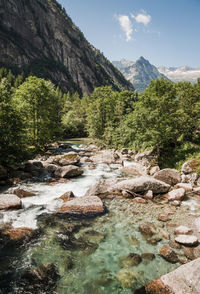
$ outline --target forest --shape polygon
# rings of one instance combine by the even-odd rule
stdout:
[[[200,153],[199,143],[200,137],[200,78],[195,85],[188,82],[174,83],[164,79],[152,81],[150,85],[143,93],[131,92],[126,90],[119,92],[114,90],[109,86],[97,87],[90,96],[84,95],[80,97],[78,93],[64,93],[49,81],[33,76],[26,77],[23,73],[19,75],[15,75],[9,70],[0,68],[0,164],[6,167],[32,157],[37,153],[45,151],[48,144],[53,141],[75,137],[88,137],[95,142],[105,148],[110,147],[117,149],[125,147],[131,148],[137,151],[144,151],[152,148],[156,150],[162,167],[178,167],[185,160]]]

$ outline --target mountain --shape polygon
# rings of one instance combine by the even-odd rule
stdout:
[[[200,68],[192,68],[188,66],[183,66],[181,67],[168,67],[170,68],[164,67],[158,67],[159,72],[163,74],[169,78],[171,80],[175,82],[184,81],[188,81],[193,83],[197,82],[197,79],[200,78]]]
[[[126,79],[130,81],[138,92],[142,92],[143,91],[148,87],[151,80],[159,78],[166,78],[167,80],[167,77],[160,73],[156,67],[151,64],[150,63],[150,62],[143,57],[140,57],[136,62],[125,60],[127,59],[123,59],[120,61],[113,61],[113,65],[114,65],[119,69]]]
[[[57,85],[59,85],[63,91],[77,91],[80,93],[91,93],[95,87],[106,85],[110,85],[117,90],[123,89],[134,90],[133,86],[129,83],[117,69],[95,48],[86,40],[82,32],[75,26],[70,18],[60,4],[55,0],[0,0],[0,66],[12,67],[12,69],[16,69],[30,73],[49,79]]]

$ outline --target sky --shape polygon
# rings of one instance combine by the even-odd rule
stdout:
[[[187,65],[193,67],[200,67],[200,0],[58,0],[66,10],[67,13],[84,34],[87,40],[104,54],[110,61],[125,59],[135,61],[141,56],[147,59],[153,64],[157,66],[165,66],[170,67]]]

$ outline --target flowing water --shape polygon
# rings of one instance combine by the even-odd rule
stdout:
[[[62,205],[62,201],[57,198],[68,191],[73,191],[77,198],[84,195],[88,188],[95,184],[101,178],[121,177],[121,173],[117,165],[98,164],[92,171],[85,163],[84,168],[84,175],[66,182],[50,186],[48,182],[38,182],[21,184],[20,188],[36,193],[36,196],[23,199],[23,209],[16,211],[1,213],[0,218],[1,223],[12,222],[12,226],[16,228],[23,227],[30,227],[39,231],[38,237],[24,247],[6,249],[1,252],[0,259],[0,293],[33,293],[18,287],[17,281],[22,273],[33,266],[50,263],[55,265],[60,276],[53,293],[64,294],[90,294],[132,293],[149,281],[178,267],[180,263],[172,264],[166,261],[158,255],[159,248],[167,242],[163,239],[155,245],[150,244],[141,234],[138,229],[139,224],[145,221],[155,222],[153,210],[145,205],[145,217],[141,212],[140,204],[135,206],[127,199],[114,199],[105,201],[108,212],[100,217],[88,219],[57,215],[56,210]],[[140,255],[144,253],[151,253],[155,255],[154,259],[150,261],[142,259],[137,266],[127,263],[127,256],[134,253]],[[52,293],[41,290],[36,293]],[[121,265],[120,260],[125,259],[125,264]]]

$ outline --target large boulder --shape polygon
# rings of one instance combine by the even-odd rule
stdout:
[[[76,214],[91,215],[100,214],[104,212],[104,207],[102,202],[100,198],[96,196],[91,196],[87,197],[82,197],[76,198],[65,203],[63,205],[59,211],[57,212],[65,213]]]
[[[167,168],[162,170],[161,170],[154,174],[154,178],[155,178],[168,184],[171,186],[177,185],[176,184],[181,182],[181,176],[178,170],[174,169]]]
[[[95,184],[90,188],[86,191],[85,196],[97,196],[101,198],[105,198],[110,194],[109,189],[112,186],[116,184],[119,180],[115,179],[101,179],[100,181]]]
[[[200,166],[200,158],[196,158],[191,160],[190,160],[186,162],[182,165],[181,171],[183,174],[187,174],[196,173],[196,171]]]
[[[15,195],[11,194],[0,194],[0,210],[18,209],[20,209],[22,207],[22,203],[20,198]]]
[[[197,294],[199,293],[200,285],[200,258],[197,259],[181,266],[177,269],[152,281],[147,284],[145,288],[147,294]]]
[[[140,176],[142,177],[136,177],[138,178],[124,180],[112,186],[110,190],[114,192],[115,191],[128,191],[138,193],[144,193],[150,190],[155,194],[164,193],[168,192],[170,188],[170,185],[167,184],[152,177],[144,176]]]
[[[55,177],[60,178],[71,178],[82,175],[84,171],[83,170],[82,168],[72,165],[66,165],[68,166],[60,167],[55,171],[55,174],[54,172]]]

